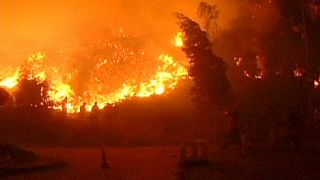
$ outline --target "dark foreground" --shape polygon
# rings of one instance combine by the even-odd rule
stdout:
[[[234,147],[228,149],[223,151],[218,146],[210,146],[211,150],[210,155],[213,162],[205,166],[184,168],[180,168],[178,161],[178,157],[179,147],[152,147],[124,148],[116,147],[107,149],[107,158],[111,168],[106,170],[100,169],[101,161],[101,149],[97,148],[33,148],[42,156],[58,158],[69,162],[68,166],[61,168],[48,169],[37,172],[33,172],[14,175],[3,178],[10,180],[57,179],[61,180],[68,179],[143,179],[224,179],[320,179],[320,154],[315,151],[300,153],[301,154],[287,151],[271,151],[264,148],[258,152],[249,152],[246,157]]]

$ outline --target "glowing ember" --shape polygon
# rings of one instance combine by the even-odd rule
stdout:
[[[46,74],[44,71],[42,72],[41,72],[37,74],[34,76],[35,78],[40,80],[41,81],[45,81],[47,79]]]
[[[247,58],[243,57],[234,57],[233,59],[236,65],[237,66],[242,69],[243,69],[243,73],[245,77],[252,79],[261,80],[265,78],[265,74],[263,68],[264,70],[263,63],[263,56],[259,55],[257,55],[254,57],[255,58],[250,60],[254,60],[256,68],[255,66],[255,68],[256,72],[254,72],[247,70],[249,68],[245,67],[248,65],[248,56]]]
[[[314,80],[314,84],[315,88],[320,88],[320,76],[318,80]]]
[[[46,55],[44,52],[38,52],[38,53],[31,55],[28,59],[29,62],[32,63],[43,63],[45,61]]]
[[[184,45],[184,34],[182,32],[178,32],[176,36],[175,37],[175,46],[178,47],[183,47]]]
[[[305,74],[305,70],[303,69],[298,69],[294,70],[294,76],[297,77],[301,77]]]
[[[242,64],[243,60],[243,58],[241,57],[234,57],[234,61],[235,61],[237,66],[240,66]]]
[[[249,78],[258,80],[262,80],[264,76],[263,73],[258,74],[256,75],[252,75],[248,72],[246,70],[243,72],[246,77]]]

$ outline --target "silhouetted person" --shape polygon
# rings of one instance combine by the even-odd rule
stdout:
[[[80,107],[80,118],[83,118],[85,115],[87,110],[86,107],[87,104],[84,102],[83,103]]]
[[[95,102],[95,103],[92,107],[91,112],[94,113],[94,114],[99,112],[99,108],[97,102]]]
[[[66,96],[61,102],[61,108],[62,112],[60,118],[62,120],[67,120],[67,106],[68,100]]]
[[[68,100],[66,96],[63,101],[61,103],[62,110],[63,114],[66,114],[67,112],[67,106]]]

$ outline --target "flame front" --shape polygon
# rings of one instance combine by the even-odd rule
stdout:
[[[118,64],[111,64],[122,62],[126,63],[128,59],[133,61],[145,57],[146,52],[141,50],[135,51],[129,49],[123,48],[118,43],[112,43],[110,44],[116,51],[110,59],[106,58],[99,60],[92,71],[92,75],[89,79],[85,89],[80,92],[76,91],[75,82],[77,83],[75,78],[76,70],[62,70],[63,68],[59,66],[50,66],[46,65],[46,54],[42,52],[31,55],[23,65],[15,71],[14,75],[2,74],[7,77],[0,81],[0,86],[5,87],[14,91],[14,87],[18,85],[21,78],[34,79],[40,82],[48,81],[49,85],[48,100],[54,103],[50,108],[62,110],[64,105],[69,113],[79,112],[81,105],[85,102],[87,111],[91,111],[91,107],[97,102],[99,108],[101,109],[106,106],[113,104],[135,97],[149,97],[155,95],[162,95],[176,88],[179,81],[188,77],[188,72],[187,68],[173,57],[167,54],[162,54],[154,59],[152,64],[156,64],[157,68],[147,73],[147,76],[142,78],[133,78],[127,77],[121,86],[109,92],[105,89],[105,86],[110,86],[110,81],[106,81],[104,76],[110,72],[109,66],[115,66]],[[183,34],[177,35],[181,38],[177,45],[183,45]],[[66,99],[67,101],[65,105],[63,104]],[[114,77],[111,74],[110,78]],[[144,63],[143,58],[141,62]]]

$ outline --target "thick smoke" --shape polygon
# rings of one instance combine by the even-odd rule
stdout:
[[[39,51],[43,51],[47,54],[47,58],[46,62],[49,67],[51,65],[60,67],[64,73],[75,76],[71,82],[77,93],[83,93],[91,80],[97,80],[91,75],[98,76],[99,81],[103,80],[110,86],[118,89],[120,85],[134,76],[140,76],[136,79],[142,80],[141,76],[145,76],[147,80],[157,67],[157,62],[154,62],[161,53],[169,54],[175,57],[181,62],[187,63],[185,56],[178,48],[174,47],[173,43],[174,36],[179,30],[176,19],[173,15],[173,12],[179,12],[199,21],[197,14],[197,7],[201,0],[191,0],[185,1],[177,0],[169,1],[157,0],[153,1],[145,0],[111,0],[103,2],[97,0],[89,1],[66,1],[58,0],[53,2],[36,0],[31,2],[24,0],[19,0],[12,1],[4,0],[0,2],[0,41],[2,42],[0,46],[0,67],[15,66],[19,66],[32,54]],[[143,49],[146,53],[146,57],[140,61],[119,63],[115,63],[116,67],[107,72],[103,72],[101,77],[98,72],[94,71],[96,65],[109,56],[105,56],[113,49],[103,48],[98,47],[110,40],[117,39],[122,35],[121,31],[129,36],[130,40],[130,48]],[[210,0],[209,3],[218,5],[221,12],[219,20],[219,26],[222,30],[228,28],[229,22],[236,18],[237,14],[237,8],[239,3],[234,1]],[[65,79],[69,77],[62,77]]]
[[[272,32],[273,32],[277,24],[280,23],[280,16],[276,4],[272,1],[263,0],[259,1],[255,0],[249,0],[247,1],[239,1],[236,8],[237,16],[233,20],[229,22],[229,26],[226,28],[221,28],[219,37],[215,42],[215,49],[218,54],[224,58],[231,68],[229,72],[232,76],[238,76],[233,74],[235,71],[232,67],[236,66],[237,64],[236,60],[240,63],[239,59],[234,59],[240,57],[245,60],[240,62],[245,65],[247,71],[251,71],[251,74],[259,74],[258,70],[259,71],[263,71],[264,61],[255,57],[263,54],[264,49],[263,48],[265,42],[260,38],[265,36]]]
[[[73,0],[67,1],[60,0],[52,1],[44,1],[36,0],[32,1],[22,0],[2,0],[0,3],[0,39],[1,43],[0,48],[0,65],[19,65],[29,55],[37,51],[46,51],[55,61],[59,61],[59,56],[66,56],[91,43],[96,43],[103,38],[108,36],[117,34],[120,28],[126,31],[127,33],[141,37],[148,45],[151,52],[158,53],[159,48],[164,50],[172,45],[169,39],[179,30],[172,12],[180,12],[196,19],[196,11],[200,0],[190,0],[186,1],[176,0],[156,0],[152,1],[146,0],[115,0],[101,1],[97,0],[85,1],[77,1]],[[220,22],[223,27],[227,26],[229,21],[234,18],[237,5],[234,1],[227,2],[220,0],[211,0],[209,3],[218,4],[221,9],[221,15]]]

